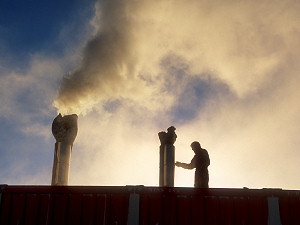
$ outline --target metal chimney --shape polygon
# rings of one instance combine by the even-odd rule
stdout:
[[[161,143],[160,148],[160,156],[159,177],[159,186],[162,187],[173,187],[174,185],[174,181],[175,159],[175,148],[174,144],[176,140],[177,136],[175,133],[176,128],[172,126],[167,129],[167,133],[162,131],[158,133],[159,138]]]
[[[52,133],[56,140],[55,146],[54,159],[53,165],[52,180],[51,185],[68,185],[71,154],[73,146],[73,143],[76,137],[78,129],[77,123],[78,117],[76,114],[69,115],[63,116],[60,114],[53,120],[52,127]]]

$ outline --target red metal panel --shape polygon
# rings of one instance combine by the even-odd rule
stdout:
[[[40,208],[39,215],[40,213],[38,220],[38,224],[51,224],[53,218],[52,214],[53,210],[53,195],[47,194],[41,194],[40,199]]]
[[[150,198],[148,199],[149,203],[149,209],[148,213],[149,217],[149,225],[153,225],[162,224],[163,219],[162,210],[162,196],[160,195],[153,195],[148,197]]]
[[[13,225],[17,225],[21,224],[24,220],[25,214],[25,204],[26,196],[23,194],[19,194],[17,195],[13,195],[12,204],[12,209],[13,209],[11,213],[10,224]]]
[[[95,224],[108,225],[117,223],[120,224],[127,224],[128,208],[129,197],[130,193],[135,193],[140,195],[140,225],[172,224],[181,225],[203,224],[208,225],[213,224],[236,225],[245,224],[264,225],[268,223],[268,210],[267,199],[274,196],[279,198],[281,219],[283,225],[289,225],[300,224],[300,191],[294,191],[270,190],[230,189],[203,189],[185,188],[131,187],[69,187],[33,186],[6,186],[1,189],[2,196],[0,210],[0,224],[9,225],[19,223],[23,225],[32,224],[45,224],[52,225],[57,224],[76,225]]]
[[[222,196],[219,200],[220,210],[220,218],[221,224],[226,225],[234,225],[234,202],[233,198],[223,197]]]
[[[192,225],[202,225],[207,224],[206,221],[206,201],[205,197],[194,196],[192,199],[191,204],[192,211],[192,215],[191,222],[192,220]]]
[[[163,224],[174,225],[176,225],[176,195],[165,195],[167,196],[163,196]]]
[[[105,195],[97,195],[97,200],[96,198],[97,203],[96,210],[96,225],[103,225],[108,224],[108,216],[106,215],[109,215],[108,206],[107,208],[108,204],[107,196]]]
[[[282,223],[282,225],[289,225],[300,224],[300,200],[298,196],[289,196],[291,197],[280,198],[279,203],[280,211],[280,215]]]
[[[248,199],[243,197],[241,198],[236,198],[233,200],[234,210],[234,224],[238,225],[241,224],[249,224],[249,220],[248,205]]]
[[[24,225],[38,225],[38,220],[39,206],[40,196],[36,194],[28,194],[26,198],[25,215],[24,221]]]
[[[149,207],[149,200],[147,195],[141,195],[140,198],[140,225],[148,225],[149,223],[149,210],[150,212]]]
[[[262,224],[264,224],[268,225],[269,223],[269,214],[268,203],[268,199],[266,196],[265,198],[261,198],[262,204],[262,209],[263,207],[262,214]]]
[[[82,214],[82,224],[86,225],[90,225],[95,224],[96,216],[96,196],[91,194],[84,194],[83,197]]]
[[[12,194],[10,194],[4,193],[6,194],[2,194],[1,201],[1,205],[0,220],[0,224],[9,224],[10,215],[12,208]]]
[[[68,217],[68,225],[81,225],[82,209],[82,195],[80,194],[70,194],[69,196],[69,200]]]
[[[219,222],[220,217],[219,199],[216,197],[210,197],[206,199],[207,207],[207,224],[210,225],[215,225],[220,224],[220,220]]]
[[[249,216],[251,224],[260,225],[268,225],[268,209],[267,200],[265,197],[264,199],[260,198],[250,198],[249,201],[249,210],[250,216]]]
[[[290,214],[289,212],[290,220],[290,224],[296,225],[294,224],[300,224],[300,199],[296,197],[292,198],[290,198],[289,203],[289,208]]]
[[[289,198],[280,198],[279,202],[280,212],[280,216],[282,224],[283,225],[292,225],[291,221],[290,210],[290,203]]]
[[[191,217],[192,213],[191,204],[191,197],[189,196],[178,196],[177,201],[177,224],[180,225],[190,225],[191,223]]]
[[[110,205],[110,224],[127,224],[128,210],[129,195],[119,194],[113,194],[112,196],[111,194]]]
[[[53,217],[53,224],[58,225],[65,225],[67,222],[67,213],[68,195],[62,194],[57,194],[54,196],[54,200]]]

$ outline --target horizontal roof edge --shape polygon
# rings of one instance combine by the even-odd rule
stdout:
[[[5,193],[37,193],[70,194],[129,194],[133,193],[151,195],[160,194],[167,195],[195,195],[199,196],[238,197],[296,197],[296,196],[300,197],[300,190],[286,190],[269,188],[257,189],[251,189],[245,188],[241,189],[227,188],[207,188],[175,187],[150,187],[141,185],[133,186],[58,186],[36,185],[4,185],[0,184],[0,192]]]

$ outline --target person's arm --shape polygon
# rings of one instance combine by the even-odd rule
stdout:
[[[177,167],[181,167],[185,169],[191,169],[195,168],[195,162],[194,157],[191,161],[191,163],[187,164],[188,163],[183,163],[178,161],[177,160],[175,164]]]

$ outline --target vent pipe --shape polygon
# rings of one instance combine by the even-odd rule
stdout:
[[[167,133],[163,131],[158,133],[159,138],[161,143],[160,148],[160,155],[159,176],[159,186],[162,187],[174,187],[174,181],[175,159],[175,148],[174,144],[176,140],[177,136],[175,133],[176,128],[172,126],[167,129]]]
[[[77,134],[78,128],[77,124],[78,116],[75,114],[63,116],[60,114],[53,120],[52,127],[52,133],[56,141],[55,145],[54,158],[52,176],[52,180],[51,185],[68,185],[71,154],[73,146],[73,143]]]

